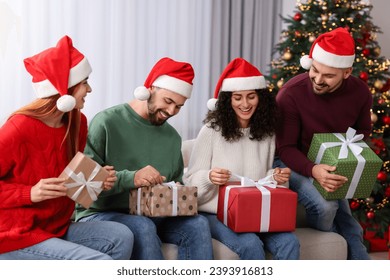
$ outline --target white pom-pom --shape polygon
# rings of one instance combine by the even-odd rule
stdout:
[[[76,101],[74,97],[66,94],[66,95],[61,96],[57,101],[56,103],[58,110],[62,111],[63,112],[68,112],[74,109],[75,105],[76,105]]]
[[[216,105],[217,99],[213,98],[211,100],[210,98],[207,102],[207,106],[209,110],[214,111],[216,109]]]
[[[312,64],[312,60],[308,55],[304,55],[304,56],[300,58],[300,63],[302,67],[303,68],[307,70],[309,70]]]
[[[142,86],[138,86],[134,91],[134,94],[135,98],[142,101],[147,100],[148,100],[150,96],[150,92],[149,91],[146,87]]]

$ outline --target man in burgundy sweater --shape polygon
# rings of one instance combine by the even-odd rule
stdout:
[[[354,41],[347,30],[343,28],[338,28],[330,32],[322,34],[314,41],[309,54],[300,59],[303,68],[310,69],[308,73],[301,74],[291,79],[282,87],[277,96],[277,101],[281,115],[281,123],[276,134],[277,152],[280,160],[275,160],[275,166],[289,166],[293,171],[290,178],[290,188],[298,193],[299,202],[305,206],[309,224],[314,228],[324,231],[336,231],[344,237],[348,245],[348,259],[369,259],[367,251],[363,244],[362,229],[358,221],[352,216],[347,199],[326,201],[313,185],[310,179],[314,177],[327,192],[332,192],[343,186],[347,178],[333,173],[337,167],[321,164],[316,164],[307,158],[307,153],[314,133],[345,133],[349,127],[356,129],[358,134],[364,134],[366,139],[371,132],[370,113],[373,99],[366,83],[351,75],[355,54],[355,46]]]

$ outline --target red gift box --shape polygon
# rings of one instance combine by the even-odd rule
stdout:
[[[273,188],[269,187],[241,186],[239,182],[219,187],[219,193],[217,214],[217,218],[235,232],[274,232],[295,231],[296,222],[297,194],[289,189],[283,187]]]
[[[388,232],[388,240],[389,254],[388,258],[390,261],[390,227],[389,225]]]
[[[361,223],[364,232],[363,237],[366,242],[368,242],[368,246],[369,252],[385,252],[388,250],[389,234],[390,234],[387,230],[384,234],[383,238],[377,236],[376,225],[371,225],[371,227],[362,223]]]

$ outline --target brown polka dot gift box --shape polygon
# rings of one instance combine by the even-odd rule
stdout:
[[[87,156],[80,152],[78,152],[60,175],[59,177],[68,179],[64,183],[67,188],[67,196],[74,200],[85,208],[89,208],[92,203],[97,200],[98,196],[103,189],[103,183],[109,175],[109,173],[93,160]]]
[[[175,216],[192,216],[197,214],[197,187],[191,186],[185,186],[177,185],[173,182],[156,185],[151,187],[146,187],[130,190],[130,197],[129,208],[130,214],[147,216],[152,217]]]
[[[312,178],[313,184],[325,199],[330,200],[348,198],[366,198],[370,196],[376,180],[379,171],[383,162],[363,140],[363,134],[356,134],[356,129],[351,128],[345,133],[322,133],[314,134],[307,156],[309,159],[317,164],[325,164],[337,167],[335,173],[347,177],[348,181],[340,188],[333,192],[326,192],[317,181]]]

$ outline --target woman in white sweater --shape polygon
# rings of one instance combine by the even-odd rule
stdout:
[[[265,79],[258,69],[242,58],[236,58],[229,63],[223,72],[216,86],[214,98],[209,100],[208,105],[210,110],[204,121],[204,125],[198,135],[189,162],[188,171],[183,175],[183,180],[186,185],[194,185],[198,187],[198,207],[200,213],[208,218],[212,237],[223,243],[238,255],[242,259],[265,259],[265,248],[271,253],[274,259],[299,259],[299,243],[297,237],[292,232],[270,233],[235,233],[216,218],[219,186],[226,184],[234,173],[254,180],[258,180],[272,174],[275,181],[279,184],[287,183],[291,172],[289,168],[280,168],[272,169],[275,149],[275,138],[274,134],[277,121],[277,111],[275,99],[267,90]]]

